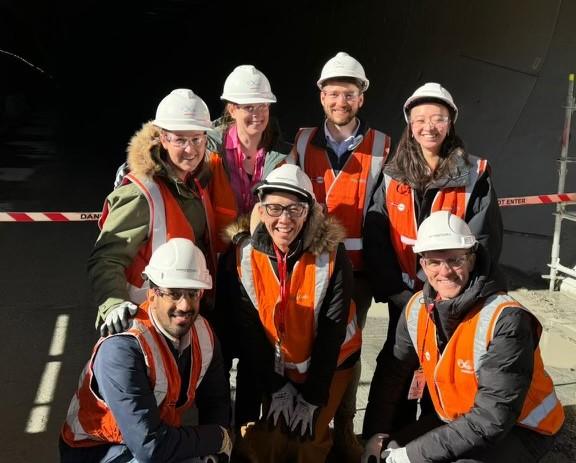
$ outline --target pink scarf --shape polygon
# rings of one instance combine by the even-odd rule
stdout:
[[[230,126],[225,135],[226,162],[229,167],[229,174],[231,182],[231,187],[235,194],[240,215],[251,211],[257,199],[252,193],[252,187],[262,180],[265,157],[264,149],[261,148],[257,151],[254,172],[251,179],[243,167],[243,162],[246,157],[242,150],[241,144],[238,138],[237,128],[235,124]]]

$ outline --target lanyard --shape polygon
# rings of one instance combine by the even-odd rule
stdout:
[[[285,320],[289,294],[289,279],[287,273],[287,253],[283,254],[275,244],[273,245],[277,260],[279,281],[280,285],[280,300],[276,307],[275,315],[274,317],[280,340],[283,338],[286,331]]]
[[[434,303],[431,303],[426,306],[427,315],[425,327],[422,344],[422,348],[420,354],[420,359],[424,358],[424,354],[427,337],[427,333],[429,325],[430,320],[435,306]],[[421,364],[422,364],[422,360],[421,360]]]

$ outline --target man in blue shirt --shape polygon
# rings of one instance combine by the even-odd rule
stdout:
[[[78,389],[73,397],[60,437],[61,462],[105,463],[133,462],[137,463],[206,461],[211,454],[216,461],[227,461],[233,445],[228,431],[230,415],[230,393],[218,342],[206,320],[199,313],[199,306],[204,290],[212,288],[212,280],[202,253],[189,239],[173,238],[155,250],[143,274],[150,282],[147,299],[140,307],[127,332],[100,338],[95,347],[92,356],[81,376]],[[184,412],[194,404],[198,408],[200,425],[195,426],[181,425]]]

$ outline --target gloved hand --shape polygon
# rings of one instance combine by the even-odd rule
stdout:
[[[233,444],[230,434],[227,429],[221,426],[219,427],[221,428],[223,435],[222,444],[220,449],[219,454],[225,454],[228,458],[229,461],[230,457],[230,456],[232,452]],[[217,462],[216,458],[214,461]]]
[[[319,410],[319,406],[308,403],[299,393],[298,395],[296,405],[290,424],[290,430],[295,434],[300,436],[313,438],[316,421]]]
[[[130,326],[130,319],[134,317],[138,309],[137,305],[129,301],[124,301],[119,304],[108,313],[104,321],[100,326],[100,333],[102,337],[109,335],[123,332]]]
[[[383,448],[388,442],[391,437],[387,434],[380,433],[374,435],[367,441],[365,445],[365,449],[361,459],[361,463],[379,463]]]
[[[382,454],[382,458],[386,458],[384,463],[411,463],[407,453],[406,447],[400,447],[402,448],[390,449],[385,450]]]
[[[266,419],[269,420],[272,416],[272,423],[277,426],[279,417],[283,416],[286,424],[290,425],[290,420],[294,411],[294,404],[295,398],[298,392],[292,383],[288,382],[280,389],[271,395],[272,398],[270,406]]]
[[[114,184],[114,189],[115,189],[122,185],[124,178],[130,171],[129,167],[127,162],[124,162],[117,170],[115,177]]]

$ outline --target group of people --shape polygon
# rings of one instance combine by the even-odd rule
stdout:
[[[106,198],[100,224],[101,231],[88,262],[88,273],[98,307],[96,327],[101,335],[83,371],[58,441],[62,462],[274,462],[465,462],[537,461],[547,452],[564,421],[563,410],[543,366],[538,345],[542,327],[532,314],[506,294],[506,286],[497,265],[502,243],[502,222],[487,160],[470,155],[455,130],[458,108],[449,92],[438,83],[425,83],[407,98],[403,110],[407,125],[393,152],[390,136],[368,126],[358,115],[370,83],[361,64],[346,52],[340,52],[325,63],[317,83],[325,118],[317,128],[300,128],[291,145],[283,141],[277,120],[269,112],[276,99],[266,76],[252,65],[237,66],[224,82],[224,113],[214,122],[204,101],[190,89],[174,89],[157,107],[155,119],[144,124],[129,143],[127,161],[118,171],[114,190]],[[356,437],[353,424],[361,366],[362,332],[372,300],[388,303],[389,322],[371,385],[361,438]],[[229,388],[232,360],[238,359],[234,402]]]

